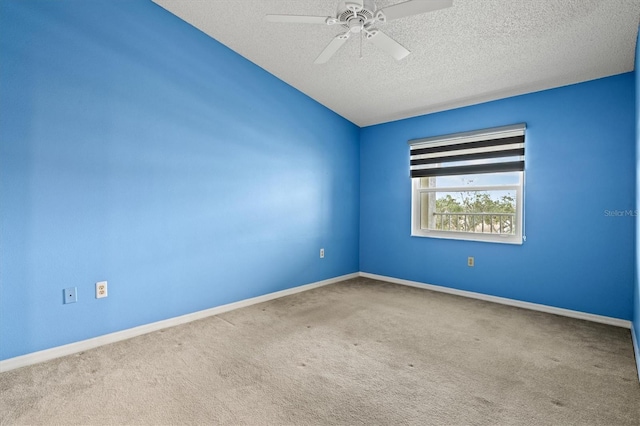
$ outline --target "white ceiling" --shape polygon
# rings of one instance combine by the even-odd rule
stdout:
[[[153,1],[299,90],[359,126],[365,126],[546,89],[632,71],[634,67],[634,53],[640,15],[640,0],[455,0],[451,8],[396,20],[378,27],[411,51],[411,55],[399,62],[364,40],[363,58],[359,59],[359,37],[352,37],[328,63],[317,66],[313,61],[341,29],[334,26],[300,24],[270,23],[263,20],[266,14],[335,16],[338,0],[153,0]],[[403,0],[375,0],[379,9]]]

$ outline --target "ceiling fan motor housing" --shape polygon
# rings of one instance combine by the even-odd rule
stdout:
[[[362,0],[357,2],[351,1],[340,1],[338,5],[336,16],[338,22],[346,28],[350,30],[353,28],[355,23],[361,27],[366,23],[374,19],[375,5],[374,0]],[[351,21],[354,21],[351,26],[350,23]]]

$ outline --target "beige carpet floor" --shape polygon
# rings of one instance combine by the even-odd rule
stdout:
[[[267,302],[37,365],[0,374],[0,424],[190,424],[309,425],[336,424],[373,425],[640,425],[640,391],[629,330],[360,278]]]

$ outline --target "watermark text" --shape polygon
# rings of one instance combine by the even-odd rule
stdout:
[[[638,210],[633,210],[629,209],[627,210],[604,210],[604,216],[607,217],[638,217]]]

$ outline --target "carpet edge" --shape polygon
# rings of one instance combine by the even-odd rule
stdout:
[[[360,272],[359,276],[402,285],[426,289],[438,292],[444,293],[491,302],[511,306],[542,312],[600,323],[628,329],[631,329],[632,325],[631,321],[599,315],[539,304],[501,297],[441,286],[402,279],[364,272]]]
[[[639,345],[640,343],[636,337],[635,328],[633,323],[632,322],[631,327],[632,342],[633,344],[634,354],[636,363],[636,367],[638,376],[639,383],[640,381],[640,347]]]

